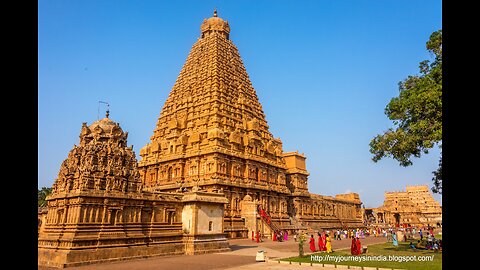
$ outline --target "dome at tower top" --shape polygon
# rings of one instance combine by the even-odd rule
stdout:
[[[202,38],[204,34],[208,32],[224,32],[228,39],[228,35],[230,32],[230,28],[228,22],[229,21],[224,20],[217,16],[217,12],[215,9],[214,12],[213,17],[207,18],[209,19],[204,19],[204,20],[201,26]]]
[[[89,126],[89,129],[93,131],[98,125],[104,132],[109,133],[116,127],[119,128],[118,123],[115,122],[108,118],[104,118],[97,121],[96,121]]]
[[[86,123],[83,123],[82,129],[80,137],[85,137],[92,138],[96,134],[102,137],[108,138],[112,136],[116,137],[121,136],[128,133],[124,133],[119,124],[109,118],[109,114],[107,110],[106,118],[101,119],[96,121],[87,127]]]
[[[107,111],[106,117],[102,119],[96,121],[89,126],[89,128],[92,132],[93,131],[98,127],[96,126],[100,127],[103,132],[107,133],[111,133],[113,129],[118,130],[118,128],[121,132],[121,129],[118,123],[115,122],[109,118],[109,112]]]

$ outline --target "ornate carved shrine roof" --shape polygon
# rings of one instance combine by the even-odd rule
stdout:
[[[214,152],[221,152],[242,158],[248,158],[283,168],[284,164],[282,157],[282,142],[271,134],[261,105],[247,73],[237,48],[229,38],[230,28],[228,22],[218,17],[215,10],[213,17],[205,19],[201,25],[201,36],[193,46],[168,97],[165,102],[150,141],[140,152],[142,159],[138,165],[142,166],[173,159]]]

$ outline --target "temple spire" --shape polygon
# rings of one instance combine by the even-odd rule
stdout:
[[[217,11],[215,6],[214,10],[213,17],[217,17]]]

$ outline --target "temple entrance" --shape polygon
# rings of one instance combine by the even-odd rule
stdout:
[[[400,223],[400,215],[399,213],[395,213],[394,216],[396,226],[398,227]]]

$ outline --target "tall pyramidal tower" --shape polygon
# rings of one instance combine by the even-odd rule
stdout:
[[[225,231],[232,237],[245,237],[248,232],[242,207],[244,201],[253,201],[267,211],[276,224],[286,224],[291,224],[291,217],[298,216],[301,198],[309,199],[307,180],[308,174],[305,163],[305,156],[297,152],[283,153],[281,140],[271,134],[261,105],[244,66],[237,48],[229,38],[230,30],[229,22],[218,17],[215,10],[212,17],[204,20],[201,26],[201,36],[193,46],[179,75],[164,105],[150,141],[140,152],[141,159],[138,165],[144,191],[188,191],[196,187],[209,191],[223,191],[229,202],[225,207],[224,219]]]

